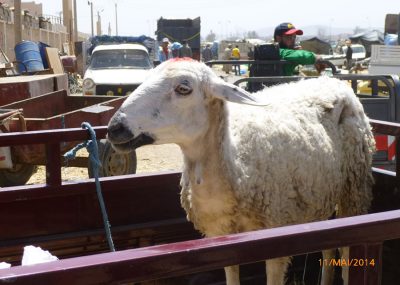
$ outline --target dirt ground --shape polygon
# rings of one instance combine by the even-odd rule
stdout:
[[[172,170],[182,170],[183,158],[180,148],[174,144],[167,144],[165,145],[151,145],[142,147],[136,150],[137,158],[137,173],[147,173]],[[62,177],[63,181],[80,180],[89,178],[87,168],[67,167],[62,167]],[[39,166],[38,170],[30,179],[26,184],[40,184],[45,183],[45,166]],[[79,156],[86,156],[85,150],[78,153]]]

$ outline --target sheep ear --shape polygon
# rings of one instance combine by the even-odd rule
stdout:
[[[219,80],[210,85],[210,89],[212,96],[220,99],[236,103],[252,105],[264,106],[268,103],[262,102],[261,98],[255,96],[241,88],[235,85],[223,81],[223,80]]]

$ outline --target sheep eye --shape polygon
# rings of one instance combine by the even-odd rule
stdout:
[[[190,94],[192,93],[192,89],[188,84],[190,83],[186,82],[182,82],[182,83],[178,85],[175,89],[175,93],[176,92],[181,95],[185,95],[185,96]]]

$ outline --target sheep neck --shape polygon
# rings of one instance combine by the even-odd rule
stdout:
[[[181,198],[182,205],[186,210],[189,219],[194,223],[195,227],[208,236],[215,236],[235,232],[234,225],[235,214],[238,204],[232,188],[231,182],[226,174],[229,162],[223,151],[229,147],[229,141],[227,141],[227,112],[225,104],[222,101],[216,100],[209,105],[209,127],[202,137],[193,142],[191,146],[182,147],[185,164],[181,183],[182,187]]]
[[[219,174],[224,166],[224,154],[223,143],[227,143],[225,140],[226,136],[227,120],[227,112],[225,103],[220,100],[214,100],[209,104],[208,117],[209,126],[203,135],[199,137],[189,145],[181,146],[184,155],[185,165],[187,170],[195,170],[200,166],[203,170],[203,174],[209,173],[213,175]]]

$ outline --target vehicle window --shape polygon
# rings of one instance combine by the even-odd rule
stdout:
[[[354,53],[361,53],[365,52],[365,49],[363,47],[359,46],[358,47],[354,47],[353,50]]]
[[[139,50],[121,50],[103,50],[93,53],[90,65],[90,68],[94,69],[115,68],[119,68],[148,69],[152,68],[152,66],[148,55],[145,51]]]

